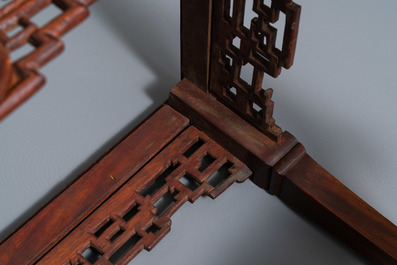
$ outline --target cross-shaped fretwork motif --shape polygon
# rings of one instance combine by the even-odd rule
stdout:
[[[224,0],[215,2],[214,14],[223,14],[223,16],[214,16],[212,58],[212,71],[210,90],[217,98],[274,140],[278,139],[282,132],[273,119],[273,102],[271,101],[272,89],[262,90],[262,83],[265,73],[277,78],[281,71],[281,67],[288,68],[292,65],[296,43],[300,11],[300,7],[289,0],[273,0],[269,6],[265,5],[264,0],[254,0],[252,10],[255,15],[249,22],[249,27],[243,23],[247,21],[247,5],[246,0]],[[283,36],[278,35],[278,31],[274,24],[281,18],[280,13],[285,15],[285,24]],[[252,75],[251,80],[244,80],[241,76],[244,68],[251,69]],[[277,37],[283,39],[281,47],[276,46]]]

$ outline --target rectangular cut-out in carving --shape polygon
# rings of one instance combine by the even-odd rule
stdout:
[[[109,259],[109,261],[113,264],[115,264],[125,256],[129,250],[131,250],[138,242],[142,237],[140,235],[136,234],[135,234],[121,246]]]
[[[233,63],[233,59],[228,55],[226,53],[225,57],[226,55],[226,60],[225,64],[227,65],[224,65],[228,68],[225,70],[230,71],[231,67]]]
[[[256,59],[258,59],[260,62],[261,63],[265,65],[269,63],[269,59],[268,59],[263,55],[262,54],[259,50],[255,55]],[[265,37],[264,40],[266,39]]]
[[[170,191],[167,191],[154,205],[157,209],[157,216],[160,217],[174,204],[174,196],[178,193],[176,192],[175,192],[171,194]]]
[[[38,26],[41,27],[45,25],[50,21],[62,14],[63,12],[58,6],[54,4],[50,4],[40,12],[38,13],[30,19],[30,20]]]
[[[258,114],[262,109],[262,108],[254,102],[253,104],[253,108]]]
[[[154,182],[153,182],[145,189],[141,192],[142,196],[150,195],[151,196],[158,190],[166,183],[165,179],[177,168],[178,168],[180,164],[178,163],[174,164],[176,165],[170,165],[161,175],[156,178]]]
[[[15,50],[14,50],[10,53],[10,57],[13,62],[17,61],[22,58],[31,53],[35,50],[35,46],[33,45],[29,42],[27,42],[22,46]]]
[[[245,8],[243,24],[245,27],[249,29],[250,28],[252,19],[253,19],[258,16],[257,15],[252,9],[253,8],[254,0],[246,0],[245,4]]]
[[[225,91],[228,98],[233,102],[235,102],[237,95],[237,89],[234,87],[233,87],[229,88],[229,89]]]
[[[220,101],[237,114],[275,141],[279,141],[282,130],[276,125],[274,119],[270,116],[273,112],[273,104],[270,104],[271,97],[264,97],[262,83],[265,73],[275,78],[280,74],[282,66],[287,69],[292,66],[296,43],[300,13],[300,6],[289,0],[281,1],[247,0],[234,0],[235,10],[232,17],[228,15],[230,0],[213,1],[213,14],[225,14],[221,16],[213,16],[211,55],[211,75],[209,87],[210,92]],[[253,101],[259,103],[266,115],[257,115],[251,106]],[[236,87],[238,91],[235,100],[229,91],[229,87]],[[241,46],[234,45],[234,40],[236,36],[241,39]],[[226,55],[233,57],[233,63],[229,68],[229,60]],[[283,41],[288,42],[283,45]]]
[[[232,42],[233,46],[234,46],[238,49],[240,49],[241,43],[241,39],[238,37],[234,37]]]
[[[207,181],[209,184],[215,188],[221,183],[230,175],[229,168],[230,168],[234,165],[231,162],[227,161],[224,165],[215,172]]]
[[[265,35],[261,33],[260,32],[260,36],[262,36],[263,37],[262,42],[262,44],[266,46],[267,44],[267,39],[266,35]]]
[[[102,253],[98,251],[95,247],[91,246],[90,245],[82,254],[82,255],[86,260],[92,264],[93,264],[97,261],[102,257]]]
[[[229,15],[231,17],[233,17],[234,1],[234,0],[230,0],[230,4]]]
[[[280,50],[282,50],[283,42],[284,37],[283,39],[285,29],[286,21],[286,15],[282,12],[279,13],[279,18],[277,22],[271,25],[277,29],[276,48],[278,48]]]
[[[113,234],[109,239],[109,241],[113,243],[118,238],[124,233],[125,229],[121,227],[120,226],[116,233]]]
[[[198,139],[183,155],[187,158],[188,158],[200,148],[204,143],[204,141],[202,139],[198,138]]]
[[[79,250],[87,248],[87,242],[92,242],[102,257],[94,264],[109,264],[108,260],[114,264],[127,264],[142,248],[151,249],[170,231],[171,217],[186,201],[194,202],[202,195],[207,195],[214,199],[220,194],[231,184],[235,182],[242,182],[250,176],[251,172],[245,165],[202,132],[190,126],[161,151],[138,172],[116,191],[102,204],[77,226],[39,261],[36,265],[53,264],[65,264],[68,260],[74,263],[80,258],[84,264],[88,263],[80,257]],[[219,161],[230,161],[233,165],[233,172],[224,183],[228,181],[228,185],[219,184],[215,189],[206,180],[224,164],[215,162],[202,173],[197,170],[198,159],[206,154],[215,154]],[[177,171],[169,175],[166,182],[153,196],[142,196],[140,192],[149,181],[154,181],[162,172],[166,171],[164,165],[170,161],[176,161],[180,163]],[[98,231],[100,221],[104,224],[108,217],[115,222],[97,240],[93,235],[92,228]],[[183,156],[183,152],[200,139],[203,144],[199,150],[188,158]],[[180,180],[188,172],[194,179],[193,186],[183,184]],[[118,166],[112,163],[112,167]]]
[[[98,239],[114,222],[112,219],[108,218],[94,234]]]
[[[179,181],[191,190],[193,191],[198,187],[200,186],[200,183],[197,182],[194,178],[194,177],[187,173],[182,178],[181,177]]]
[[[248,63],[244,65],[241,68],[240,78],[246,82],[247,84],[252,85],[253,85],[252,82],[254,74],[254,66],[252,64]]]
[[[122,197],[116,195],[128,180],[135,179],[138,172],[146,164],[186,128],[189,121],[166,104],[158,110],[147,120],[117,145],[112,148],[102,159],[94,163],[90,169],[81,176],[41,210],[12,236],[0,245],[0,263],[12,260],[15,265],[28,264],[63,264],[67,261],[78,259],[77,253],[87,247],[87,243],[95,239],[93,232],[103,220],[110,217],[119,225],[124,227],[125,223],[121,217],[132,205],[137,199],[141,197],[138,193],[129,191]],[[54,250],[58,245],[61,252],[55,251],[46,258],[39,260],[49,249]],[[150,173],[153,179],[159,170],[146,172],[144,178],[140,183],[144,183]],[[109,256],[109,247],[103,247],[100,251],[106,251],[106,257]],[[65,214],[53,215],[54,209]],[[129,227],[135,220],[131,220],[125,227]],[[36,227],[45,228],[45,233]],[[149,224],[151,220],[145,220],[145,224]],[[38,238],[41,240],[31,240],[31,238]],[[107,243],[108,239],[99,241]],[[114,223],[110,229],[117,226]],[[136,218],[143,216],[139,213]],[[116,176],[113,180],[110,175]],[[131,178],[127,175],[135,176]]]
[[[20,32],[24,29],[21,25],[17,24],[19,25],[16,26],[11,30],[7,32],[7,36],[10,37],[12,37]]]
[[[138,208],[140,205],[137,203],[135,203],[133,207],[124,214],[122,218],[123,218],[124,221],[127,222],[133,218],[139,211]]]
[[[263,0],[263,4],[268,7],[270,8],[272,3],[272,0]]]
[[[197,169],[201,172],[202,172],[210,166],[216,159],[212,156],[210,154],[206,154],[201,160],[201,164],[199,168]]]
[[[146,231],[146,233],[151,233],[155,235],[157,234],[157,233],[160,229],[159,227],[154,224],[152,224]]]

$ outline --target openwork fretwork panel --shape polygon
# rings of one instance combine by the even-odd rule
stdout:
[[[187,200],[192,203],[204,194],[215,198],[234,182],[241,182],[245,180],[251,175],[251,171],[241,162],[201,132],[193,127],[189,127],[168,146],[108,199],[78,226],[37,264],[126,264],[143,249],[150,250],[170,231],[171,222],[170,218]]]
[[[2,118],[24,101],[42,86],[45,81],[44,77],[38,73],[38,69],[58,55],[62,51],[64,46],[62,42],[59,38],[84,20],[89,14],[88,5],[97,0],[14,0],[4,5],[0,9],[0,65],[1,69],[0,94],[0,119]],[[19,57],[13,58],[13,54],[19,54]]]
[[[274,0],[270,1],[258,0],[247,1],[243,0],[222,0],[214,2],[212,55],[211,64],[212,70],[210,86],[210,90],[218,99],[269,136],[274,140],[278,139],[282,132],[280,128],[276,126],[273,117],[272,89],[262,90],[263,77],[265,73],[276,78],[280,73],[282,67],[289,68],[293,62],[297,36],[300,11],[300,7],[289,0]],[[242,76],[243,71],[250,73],[250,78],[246,81]],[[285,25],[277,29],[277,24]]]

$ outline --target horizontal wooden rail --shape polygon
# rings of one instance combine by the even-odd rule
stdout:
[[[183,130],[188,124],[188,120],[168,106],[163,106],[146,121],[96,163],[88,170],[29,220],[18,230],[0,245],[0,264],[19,265],[32,264],[40,258],[79,223],[94,210],[114,191],[124,183],[148,161]]]
[[[284,132],[278,142],[272,141],[219,102],[187,80],[183,80],[175,87],[171,91],[169,102],[173,107],[191,119],[192,123],[200,128],[250,167],[253,171],[253,182],[279,198],[292,208],[302,213],[325,228],[369,260],[377,264],[389,265],[397,263],[397,227],[365,202],[319,165],[305,152],[305,148],[288,132]]]

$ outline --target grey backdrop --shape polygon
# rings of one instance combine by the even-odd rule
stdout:
[[[48,78],[47,85],[25,104],[0,124],[0,230],[2,239],[30,216],[99,156],[167,98],[168,91],[179,79],[179,0],[121,0],[117,1],[101,0],[93,6],[90,19],[64,38],[67,52],[41,70]],[[295,135],[305,146],[309,154],[346,185],[397,225],[397,142],[395,138],[397,134],[397,95],[396,52],[397,34],[396,1],[342,0],[326,0],[320,1],[296,0],[303,6],[300,31],[295,63],[291,70],[283,72],[277,80],[270,78],[265,79],[265,86],[274,88],[275,117],[278,124]],[[172,230],[151,253],[144,251],[130,264],[212,264],[216,265],[269,264],[367,264],[361,258],[317,227],[298,216],[279,201],[248,181],[243,184],[235,185],[217,199],[201,198],[194,204],[186,204],[173,217]]]

